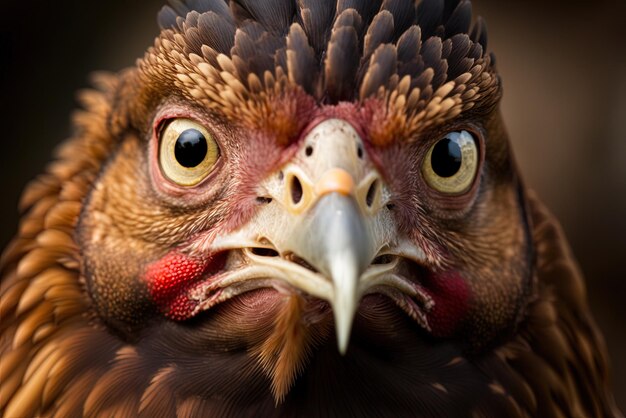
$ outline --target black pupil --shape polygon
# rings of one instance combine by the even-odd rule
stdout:
[[[444,138],[436,144],[433,150],[431,158],[432,169],[438,176],[446,178],[455,175],[460,169],[462,161],[462,155],[461,148],[458,143],[448,138]]]
[[[181,133],[176,142],[175,147],[175,158],[183,167],[192,168],[197,166],[205,159],[208,149],[206,139],[202,133],[195,129],[188,129]]]

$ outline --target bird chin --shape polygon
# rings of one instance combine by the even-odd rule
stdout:
[[[331,281],[323,276],[304,261],[294,256],[287,259],[271,255],[254,253],[250,250],[230,252],[222,272],[205,280],[188,293],[189,299],[193,301],[195,306],[191,316],[209,311],[217,305],[236,298],[244,298],[251,303],[274,303],[278,298],[268,296],[267,292],[258,290],[270,290],[277,295],[285,297],[297,296],[315,304],[325,313],[331,312]],[[378,264],[373,264],[361,277],[362,289],[360,302],[375,296],[381,296],[391,301],[426,331],[432,331],[428,322],[428,313],[434,306],[435,302],[426,288],[422,286],[428,274],[425,268],[408,259],[401,257],[382,257]],[[359,310],[367,309],[368,304],[359,303]]]

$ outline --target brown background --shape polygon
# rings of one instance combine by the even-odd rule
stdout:
[[[626,0],[608,0],[576,3],[568,0],[539,1],[474,0],[474,9],[488,21],[490,49],[496,53],[505,88],[503,111],[520,166],[528,184],[534,188],[562,222],[587,279],[590,302],[597,320],[605,335],[613,363],[613,375],[618,403],[626,410],[626,276],[624,272],[626,257],[626,23]],[[88,74],[95,70],[115,71],[133,64],[157,33],[155,14],[165,0],[122,1],[118,0],[89,2],[64,0],[26,2],[14,0],[3,2],[0,13],[0,182],[2,193],[0,205],[0,249],[15,232],[17,221],[16,206],[19,195],[26,182],[42,170],[56,144],[69,135],[68,113],[75,107],[75,91],[88,86]]]

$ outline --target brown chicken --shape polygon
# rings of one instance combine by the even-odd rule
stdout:
[[[23,215],[18,235],[3,254],[0,312],[0,407],[5,417],[52,416],[62,417],[351,416],[514,417],[619,416],[609,388],[606,352],[587,305],[583,280],[557,223],[520,181],[500,113],[501,84],[480,18],[473,26],[470,1],[262,0],[173,0],[158,14],[162,32],[137,66],[116,75],[98,76],[95,90],[82,94],[83,109],[74,116],[75,135],[66,142],[44,174],[27,187],[20,204]]]

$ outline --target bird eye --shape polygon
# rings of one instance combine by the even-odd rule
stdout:
[[[161,135],[159,153],[159,159],[162,172],[168,179],[182,186],[193,186],[203,180],[212,170],[219,156],[219,149],[216,142],[204,127],[189,119],[175,119],[166,126]]]
[[[449,133],[430,148],[422,166],[423,176],[430,187],[442,193],[449,194],[461,194],[468,190],[472,184],[478,168],[479,156],[476,142],[472,134],[466,131]]]

